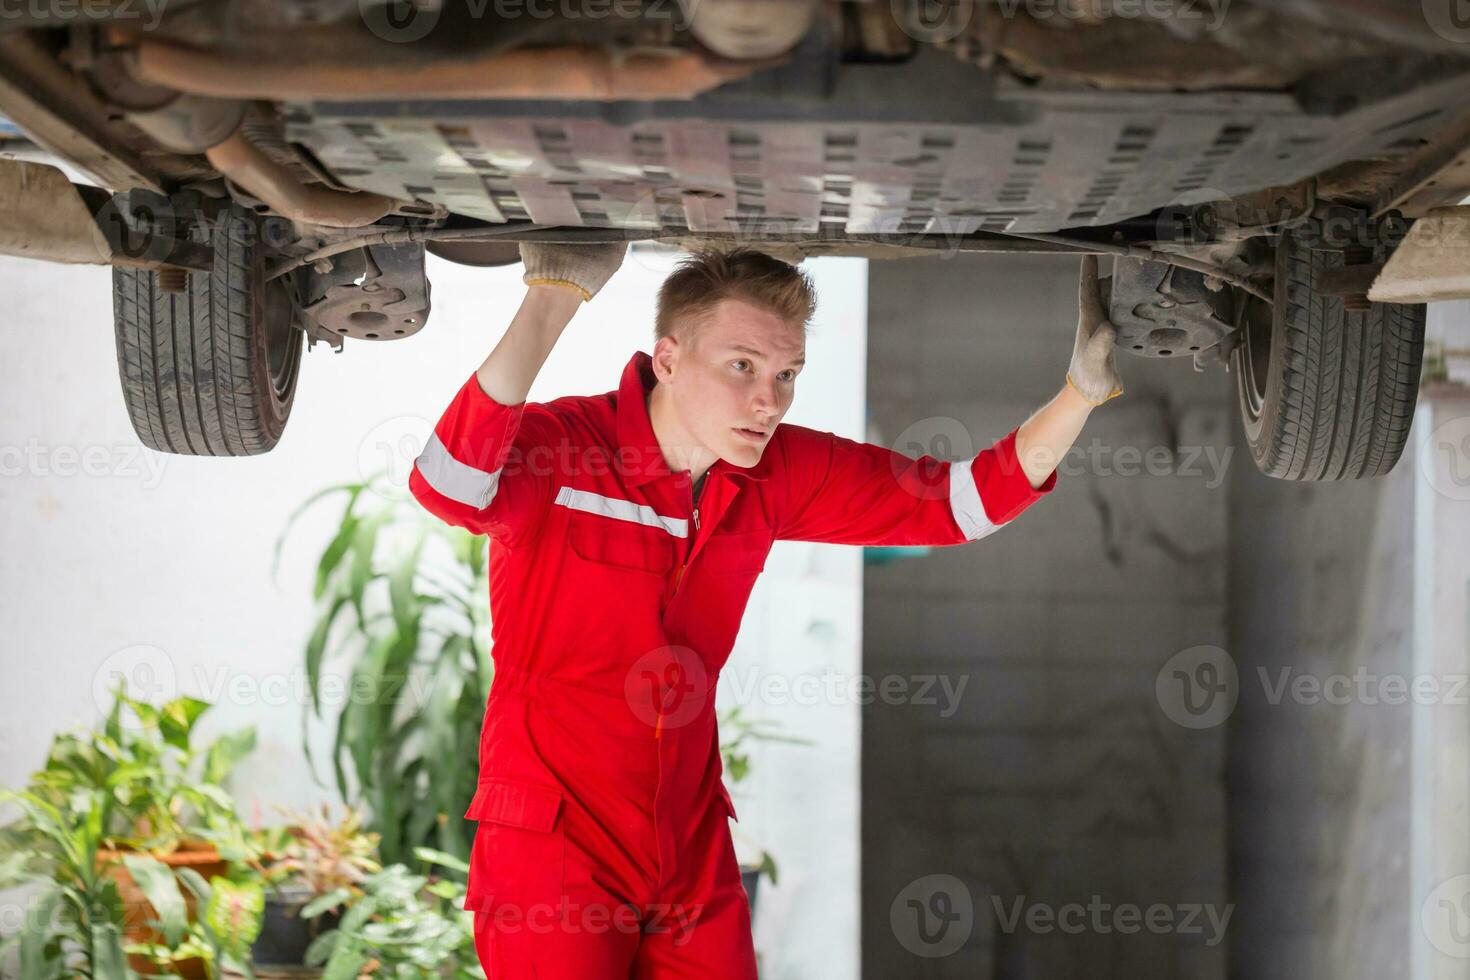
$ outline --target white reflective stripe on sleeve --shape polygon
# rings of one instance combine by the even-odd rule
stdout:
[[[436,434],[432,432],[428,442],[415,462],[425,481],[440,495],[479,510],[489,505],[497,490],[501,470],[486,472],[463,463],[453,457]]]
[[[657,514],[651,507],[628,500],[601,495],[593,492],[561,486],[553,503],[573,509],[663,529],[674,537],[687,537],[688,520],[668,517]]]
[[[950,480],[949,501],[955,521],[968,541],[974,541],[991,533],[1003,525],[992,523],[986,514],[973,476],[973,464],[975,457],[965,460],[953,461],[950,465]]]

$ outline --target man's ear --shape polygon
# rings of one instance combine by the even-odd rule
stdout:
[[[673,336],[660,337],[656,342],[651,356],[653,369],[657,380],[663,382],[671,378],[677,365],[678,359],[681,352],[678,339]]]

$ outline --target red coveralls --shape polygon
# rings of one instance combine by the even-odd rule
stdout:
[[[774,539],[878,545],[951,545],[979,539],[1012,519],[1055,485],[1056,472],[1033,490],[1015,458],[1015,430],[967,462],[913,459],[882,447],[791,424],[778,425],[758,464],[747,469],[716,460],[695,506],[689,471],[670,472],[655,439],[644,398],[655,382],[649,354],[639,351],[625,365],[618,391],[505,406],[487,396],[472,373],[449,405],[410,474],[410,490],[430,513],[490,538],[488,568],[495,670],[480,742],[480,778],[465,817],[478,821],[465,908],[475,911],[476,949],[490,979],[639,977],[755,978],[750,913],[726,821],[737,816],[724,785],[714,709],[716,681],[733,645],[749,595]]]

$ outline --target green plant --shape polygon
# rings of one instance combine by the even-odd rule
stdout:
[[[152,923],[163,933],[163,943],[133,942],[126,944],[126,953],[142,955],[159,967],[173,967],[195,958],[203,959],[210,976],[217,976],[222,966],[254,979],[248,962],[250,946],[260,931],[264,913],[264,892],[260,881],[234,882],[223,876],[212,876],[209,882],[191,868],[173,869],[148,855],[126,854],[121,859],[159,917]],[[185,901],[179,887],[181,882],[205,912],[191,920],[187,917]]]
[[[304,652],[310,695],[307,716],[323,717],[324,669],[336,658],[346,659],[350,675],[345,702],[337,714],[332,764],[341,798],[365,804],[385,862],[403,861],[415,846],[432,846],[464,858],[469,854],[474,828],[460,817],[476,786],[479,731],[491,683],[485,539],[434,520],[380,475],[366,482],[330,487],[312,496],[295,511],[277,543],[277,555],[296,520],[307,509],[328,497],[345,497],[336,532],[318,559],[314,595],[319,614]]]
[[[196,724],[212,705],[191,697],[178,697],[158,707],[125,696],[120,685],[103,730],[80,736],[68,746],[76,751],[52,772],[64,780],[76,775],[91,779],[106,771],[120,805],[115,811],[122,819],[109,840],[114,847],[162,854],[205,841],[227,838],[239,825],[234,799],[222,785],[237,762],[255,748],[256,736],[253,726],[224,734],[204,747],[192,743]],[[124,707],[132,713],[136,724],[123,723]],[[89,764],[85,771],[74,766],[85,759]],[[109,772],[107,761],[116,765]]]
[[[135,975],[127,968],[122,944],[123,906],[117,885],[96,858],[114,805],[111,793],[105,788],[79,788],[69,793],[58,793],[51,784],[35,781],[24,791],[0,790],[0,801],[19,807],[20,817],[0,828],[0,891],[33,883],[41,888],[28,905],[22,926],[15,934],[0,936],[0,957],[18,946],[20,975],[31,980],[51,980],[64,977],[130,978]]]
[[[33,773],[25,790],[0,792],[0,800],[18,807],[19,817],[0,828],[0,889],[33,882],[42,886],[19,932],[0,941],[1,949],[18,943],[24,977],[62,976],[131,977],[124,953],[138,951],[124,943],[125,903],[112,869],[120,858],[140,888],[155,890],[166,908],[173,908],[163,882],[177,891],[172,870],[147,854],[165,855],[210,839],[227,839],[239,830],[233,801],[221,784],[235,763],[255,745],[253,729],[230,733],[201,748],[191,742],[196,723],[210,705],[192,698],[178,698],[156,707],[125,696],[121,684],[99,729],[64,732],[54,737],[43,768]],[[186,957],[169,950],[159,963]],[[182,931],[168,933],[182,940]]]
[[[301,915],[313,917],[339,906],[345,906],[340,927],[319,937],[307,952],[308,965],[325,965],[323,980],[353,980],[368,971],[374,976],[420,980],[425,977],[450,977],[459,980],[485,980],[474,946],[473,913],[463,909],[465,886],[458,878],[415,874],[402,864],[393,864],[368,877],[359,896],[341,888],[306,906]],[[468,866],[456,857],[427,848],[415,848],[415,857],[430,865],[440,865],[462,877],[468,873]]]
[[[749,776],[751,768],[749,743],[757,741],[797,744],[812,744],[810,740],[777,734],[780,724],[774,721],[748,718],[743,713],[743,706],[737,705],[719,712],[718,725],[721,739],[720,748],[724,772],[733,784],[738,785]],[[776,884],[778,876],[776,862],[769,851],[761,847],[758,870]]]

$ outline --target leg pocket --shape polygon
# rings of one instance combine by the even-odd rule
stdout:
[[[466,909],[490,911],[499,924],[520,926],[557,922],[564,889],[566,839],[562,825],[563,794],[559,787],[500,777],[481,779],[465,817],[479,821],[472,850]]]

